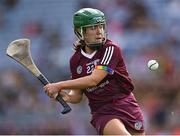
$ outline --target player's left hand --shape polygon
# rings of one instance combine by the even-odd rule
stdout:
[[[48,85],[44,86],[44,90],[47,95],[51,98],[55,98],[57,96],[58,92],[62,91],[60,89],[59,91],[58,85],[55,83],[49,83],[51,84],[46,84]]]

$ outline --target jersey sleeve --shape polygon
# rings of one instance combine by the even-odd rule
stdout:
[[[74,63],[73,57],[71,57],[70,62],[70,69],[71,75],[71,79],[76,79],[76,74],[74,66],[75,66],[75,61]]]
[[[106,71],[110,74],[113,74],[117,65],[122,59],[122,57],[120,49],[118,47],[111,45],[107,47],[106,47],[101,59],[99,63],[95,68],[97,69],[101,69]]]

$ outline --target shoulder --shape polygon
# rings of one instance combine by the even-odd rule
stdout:
[[[120,46],[112,42],[111,40],[107,39],[107,40],[103,47],[103,50],[110,50],[121,51],[121,50]]]
[[[75,51],[72,55],[70,59],[70,64],[76,64],[77,62],[80,58],[81,52],[80,54],[80,49],[79,49]]]
[[[120,46],[112,42],[111,40],[107,39],[106,43],[104,45],[104,49],[112,47],[111,48],[113,47],[113,48],[117,50],[121,50]]]

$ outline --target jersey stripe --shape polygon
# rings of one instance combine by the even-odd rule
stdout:
[[[110,61],[113,54],[114,48],[115,47],[111,46],[107,48],[106,49],[106,50],[103,58],[101,62],[102,65],[108,65]]]
[[[108,51],[108,48],[106,48],[103,58],[101,62],[102,65],[103,63],[103,62],[105,59],[106,55]]]
[[[108,47],[108,51],[106,57],[105,58],[105,62],[104,60],[103,65],[106,65],[106,62],[109,56],[111,51],[111,47]]]
[[[112,46],[111,54],[110,55],[109,59],[106,64],[107,65],[108,65],[112,57],[114,51],[114,47]]]

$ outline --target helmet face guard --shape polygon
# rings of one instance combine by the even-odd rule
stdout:
[[[78,11],[74,14],[73,22],[74,26],[74,31],[77,36],[80,40],[84,40],[84,38],[83,33],[84,33],[86,28],[89,27],[93,27],[97,25],[103,25],[103,36],[105,40],[104,39],[103,44],[106,40],[106,22],[105,18],[104,13],[96,9],[88,8],[84,8]],[[102,43],[97,43],[92,43],[92,46],[90,43],[88,47],[95,46],[93,45],[97,44],[98,47],[98,44],[101,44],[102,46]],[[80,31],[79,33],[77,30],[78,28]]]
[[[101,26],[103,31],[102,33],[104,38],[105,37],[106,31],[106,24],[104,23],[99,23],[95,24],[84,26],[80,28],[80,33],[84,39],[84,36],[83,35],[86,30],[86,28],[91,27],[93,27],[93,29],[97,26]]]

